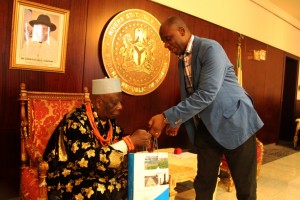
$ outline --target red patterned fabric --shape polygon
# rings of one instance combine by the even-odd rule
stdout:
[[[30,114],[31,116],[31,133],[30,137],[38,150],[39,150],[42,155],[46,147],[48,141],[51,135],[62,118],[67,113],[76,107],[79,107],[83,102],[80,100],[61,100],[35,99],[30,102],[30,106],[31,110]]]
[[[30,125],[30,134],[29,138],[26,143],[26,148],[31,160],[35,160],[42,155],[44,151],[48,141],[51,135],[65,114],[67,113],[76,107],[78,107],[84,102],[81,100],[56,100],[40,99],[36,99],[29,102]],[[21,198],[28,200],[37,200],[39,193],[39,186],[38,169],[34,167],[26,167],[22,170],[21,179],[21,194],[24,196]]]
[[[262,147],[258,145],[257,148],[257,161],[258,163],[262,161],[263,151]]]
[[[21,173],[21,189],[22,199],[29,200],[37,200],[38,198],[38,194],[39,190],[38,187],[39,183],[38,176],[38,172],[36,168],[31,167],[27,167],[23,169]]]
[[[221,160],[222,164],[222,166],[221,164],[222,168],[228,168],[228,165],[224,154],[222,157],[222,162]]]
[[[257,162],[259,165],[262,161],[263,147],[261,146],[262,144],[260,146],[260,142],[257,141]],[[221,160],[222,164],[222,167],[225,168],[225,167],[228,168],[228,165],[225,157],[223,154],[222,158],[222,162]]]

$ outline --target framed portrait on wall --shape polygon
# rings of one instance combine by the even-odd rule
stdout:
[[[11,43],[10,60],[10,69],[14,69],[31,70],[52,72],[65,73],[65,67],[67,43],[69,16],[69,11],[64,9],[57,8],[33,2],[22,0],[14,0]]]

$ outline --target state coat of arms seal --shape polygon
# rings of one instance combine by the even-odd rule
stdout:
[[[120,78],[122,91],[128,94],[135,95],[144,95],[152,92],[162,83],[168,71],[170,59],[170,53],[164,46],[163,42],[160,39],[159,32],[160,23],[157,19],[147,12],[139,9],[130,9],[119,13],[110,21],[104,33],[102,45],[102,56],[105,69],[109,77]]]

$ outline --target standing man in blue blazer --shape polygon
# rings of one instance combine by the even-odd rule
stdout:
[[[256,177],[257,164],[256,145],[256,138],[255,133],[264,125],[253,106],[253,102],[251,98],[239,84],[233,66],[221,45],[213,40],[198,37],[192,34],[183,20],[178,17],[171,17],[162,23],[159,32],[161,39],[165,44],[165,47],[178,56],[178,64],[180,76],[180,82],[181,102],[159,114],[152,117],[149,121],[150,132],[154,137],[158,138],[165,127],[167,135],[176,135],[180,125],[184,123],[189,137],[197,151],[198,166],[198,171],[194,181],[194,186],[196,193],[196,200],[212,200],[217,180],[221,157],[225,155],[237,192],[237,198],[240,200],[252,200],[256,199],[256,190],[257,186]]]

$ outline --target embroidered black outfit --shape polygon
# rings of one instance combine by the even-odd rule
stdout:
[[[74,199],[78,200],[89,199],[114,200],[126,199],[127,195],[127,162],[124,162],[124,154],[120,151],[116,150],[109,145],[103,146],[101,144],[94,134],[90,121],[88,119],[86,111],[86,105],[83,105],[74,111],[66,115],[55,130],[49,141],[46,149],[44,153],[44,158],[49,164],[49,168],[47,180],[49,196],[57,193],[64,199],[69,200]],[[98,118],[97,113],[93,111],[95,123],[102,137],[106,138],[110,129],[110,124],[108,122],[103,122]],[[112,137],[110,145],[122,139],[124,136],[122,129],[117,125],[116,121],[111,119],[112,133]]]

